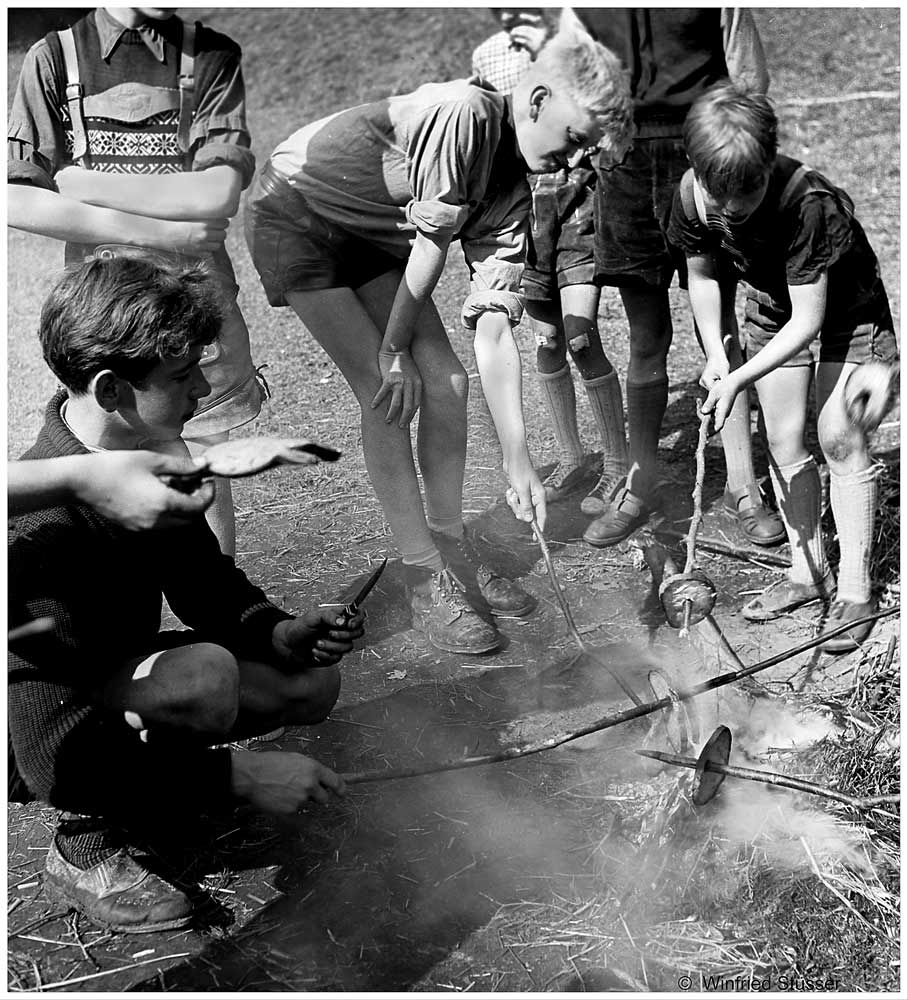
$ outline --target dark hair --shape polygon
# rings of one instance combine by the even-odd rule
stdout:
[[[58,379],[74,394],[87,393],[92,377],[105,368],[138,387],[162,360],[186,356],[194,346],[208,344],[218,337],[222,321],[217,284],[203,264],[177,265],[149,255],[89,260],[67,268],[43,305],[38,330],[45,360]]]
[[[684,123],[683,134],[688,158],[698,179],[711,196],[721,198],[754,190],[761,184],[776,158],[778,147],[776,115],[769,101],[764,95],[745,91],[728,82],[715,84],[694,102]]]

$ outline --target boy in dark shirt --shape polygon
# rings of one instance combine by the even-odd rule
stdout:
[[[64,811],[48,855],[45,885],[50,893],[104,926],[131,933],[183,926],[191,917],[188,897],[143,868],[129,852],[129,835],[169,816],[174,822],[242,799],[263,810],[293,814],[305,801],[344,791],[340,777],[315,761],[291,753],[257,753],[211,746],[269,731],[279,724],[314,724],[327,716],[339,693],[337,662],[363,632],[361,620],[318,609],[296,619],[271,603],[222,552],[204,518],[173,529],[129,532],[83,504],[72,502],[25,515],[11,522],[9,548],[10,628],[41,618],[53,619],[53,630],[10,645],[8,696],[10,735],[18,770],[32,794]],[[111,449],[129,449],[176,440],[210,388],[198,364],[205,346],[216,341],[221,320],[216,284],[200,266],[180,267],[135,257],[88,261],[69,269],[46,301],[38,329],[47,362],[66,388],[52,397],[41,434],[23,459],[45,459]],[[164,596],[189,631],[160,632]]]
[[[848,416],[846,383],[859,366],[871,361],[891,363],[898,354],[892,319],[876,256],[856,218],[851,198],[814,170],[777,152],[777,120],[766,97],[741,91],[729,84],[718,84],[695,102],[683,128],[690,165],[675,196],[668,235],[687,257],[690,300],[708,358],[700,382],[710,393],[703,409],[715,412],[716,427],[721,429],[740,391],[754,383],[764,413],[772,479],[791,546],[792,570],[744,607],[745,618],[767,621],[817,599],[834,598],[827,624],[841,625],[872,613],[877,605],[871,593],[870,564],[877,499],[877,467],[869,455],[866,431]],[[830,468],[830,500],[841,552],[837,585],[827,565],[820,522],[821,492],[818,469],[804,442],[808,394],[813,376],[816,384],[818,439]],[[722,294],[728,276],[745,281],[748,361],[731,372],[723,349]],[[845,652],[864,641],[872,628],[867,623],[822,645],[827,652]]]

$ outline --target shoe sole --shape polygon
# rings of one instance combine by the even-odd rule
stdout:
[[[626,534],[608,539],[591,538],[585,533],[582,537],[585,542],[595,548],[604,548],[613,546],[625,541],[635,533],[646,525],[647,521],[642,522],[629,530]]]
[[[104,929],[124,933],[136,934],[153,933],[168,930],[180,929],[189,925],[192,920],[192,914],[170,920],[138,925],[130,924],[120,924],[104,920],[96,916],[86,909],[84,901],[71,895],[66,889],[51,881],[45,876],[43,880],[44,893],[51,901],[64,904],[70,908],[77,911],[92,923]]]
[[[482,655],[499,649],[501,645],[501,641],[500,637],[496,637],[493,642],[482,647],[470,646],[472,647],[459,646],[452,643],[447,643],[437,640],[430,636],[422,629],[415,628],[415,630],[425,637],[428,643],[436,649],[445,652],[461,655]]]

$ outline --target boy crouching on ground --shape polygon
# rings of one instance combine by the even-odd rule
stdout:
[[[211,746],[265,732],[281,724],[313,724],[326,718],[339,693],[337,662],[363,632],[361,617],[350,620],[316,609],[298,620],[271,604],[221,550],[205,519],[172,529],[129,533],[84,505],[72,503],[29,514],[11,522],[9,553],[10,628],[45,615],[54,619],[54,631],[14,643],[10,651],[9,724],[17,768],[32,794],[63,811],[47,859],[45,884],[50,893],[106,927],[130,933],[179,927],[190,921],[190,901],[182,892],[144,869],[130,854],[130,836],[170,817],[174,824],[243,799],[261,810],[292,815],[306,802],[344,791],[341,778],[315,761],[292,753],[258,753]],[[46,361],[65,387],[49,403],[44,427],[25,460],[175,441],[210,388],[198,366],[205,346],[217,338],[221,320],[215,283],[200,266],[180,267],[146,259],[91,260],[67,271],[44,304],[39,333]],[[160,632],[162,595],[190,631]]]

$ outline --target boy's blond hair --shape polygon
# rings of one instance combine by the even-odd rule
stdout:
[[[543,47],[526,75],[537,81],[565,91],[584,109],[594,116],[603,131],[600,147],[620,159],[634,137],[633,106],[628,77],[618,57],[607,48],[593,39],[570,8],[564,8],[557,32]]]

